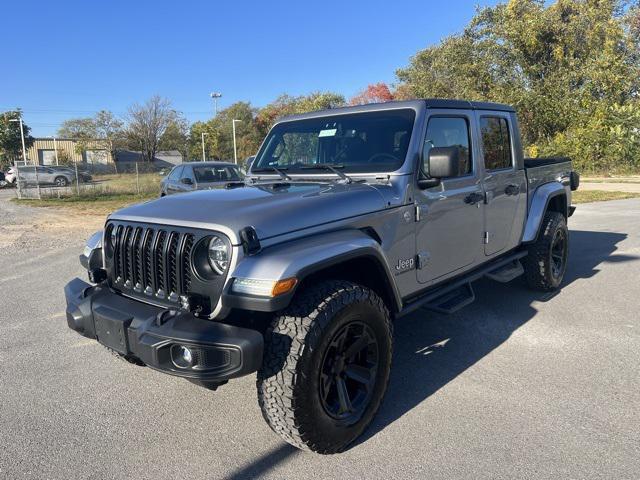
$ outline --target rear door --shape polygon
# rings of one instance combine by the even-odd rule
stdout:
[[[473,131],[476,124],[472,111],[433,110],[428,120],[423,145],[421,169],[428,175],[427,159],[430,148],[457,146],[464,152],[463,175],[456,177],[442,179],[441,185],[416,192],[416,199],[419,216],[416,233],[416,245],[420,267],[416,270],[418,281],[423,284],[443,279],[473,267],[480,258],[484,258],[482,250],[483,212],[483,195],[476,155],[471,139],[476,136]]]
[[[486,203],[484,210],[485,218],[484,249],[486,257],[502,253],[516,246],[518,239],[514,237],[513,226],[518,215],[518,211],[526,206],[526,181],[524,170],[516,166],[513,133],[508,112],[478,112],[481,142],[481,153],[484,164],[483,184],[485,189]]]

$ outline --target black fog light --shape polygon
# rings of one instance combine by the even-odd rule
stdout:
[[[189,347],[182,345],[175,344],[171,348],[171,358],[174,365],[179,368],[190,368],[194,366],[194,353]]]
[[[107,274],[105,270],[100,268],[96,268],[98,269],[94,269],[88,270],[88,277],[91,282],[96,284],[100,283],[106,279],[107,278]]]

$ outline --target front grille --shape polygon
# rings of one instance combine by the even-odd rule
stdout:
[[[195,240],[194,235],[188,232],[176,231],[166,228],[158,228],[121,224],[112,224],[107,227],[106,239],[113,242],[112,260],[111,277],[114,287],[129,290],[162,300],[177,302],[190,291],[192,279],[191,265],[190,260]],[[115,234],[111,241],[113,231]]]

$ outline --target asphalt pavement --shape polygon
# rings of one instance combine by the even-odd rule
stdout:
[[[77,258],[85,238],[42,231],[42,243],[32,240],[40,233],[7,226],[0,233],[5,241],[0,252],[0,478],[97,478],[216,479],[275,478],[280,479],[371,478],[640,478],[640,199],[580,205],[570,222],[571,238],[570,263],[562,290],[553,296],[529,292],[520,281],[505,285],[485,280],[476,283],[477,301],[452,317],[420,311],[397,322],[392,380],[381,411],[363,439],[346,453],[327,457],[301,452],[283,442],[264,424],[256,399],[254,376],[239,379],[213,393],[179,379],[121,362],[96,343],[73,333],[65,324],[63,286],[71,277],[84,275]],[[0,222],[22,222],[34,209],[9,205],[4,194],[0,198]]]

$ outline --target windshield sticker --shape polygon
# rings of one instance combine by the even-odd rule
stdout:
[[[319,138],[326,137],[331,137],[336,135],[337,129],[335,128],[333,129],[328,129],[322,130],[320,131],[318,136]]]

